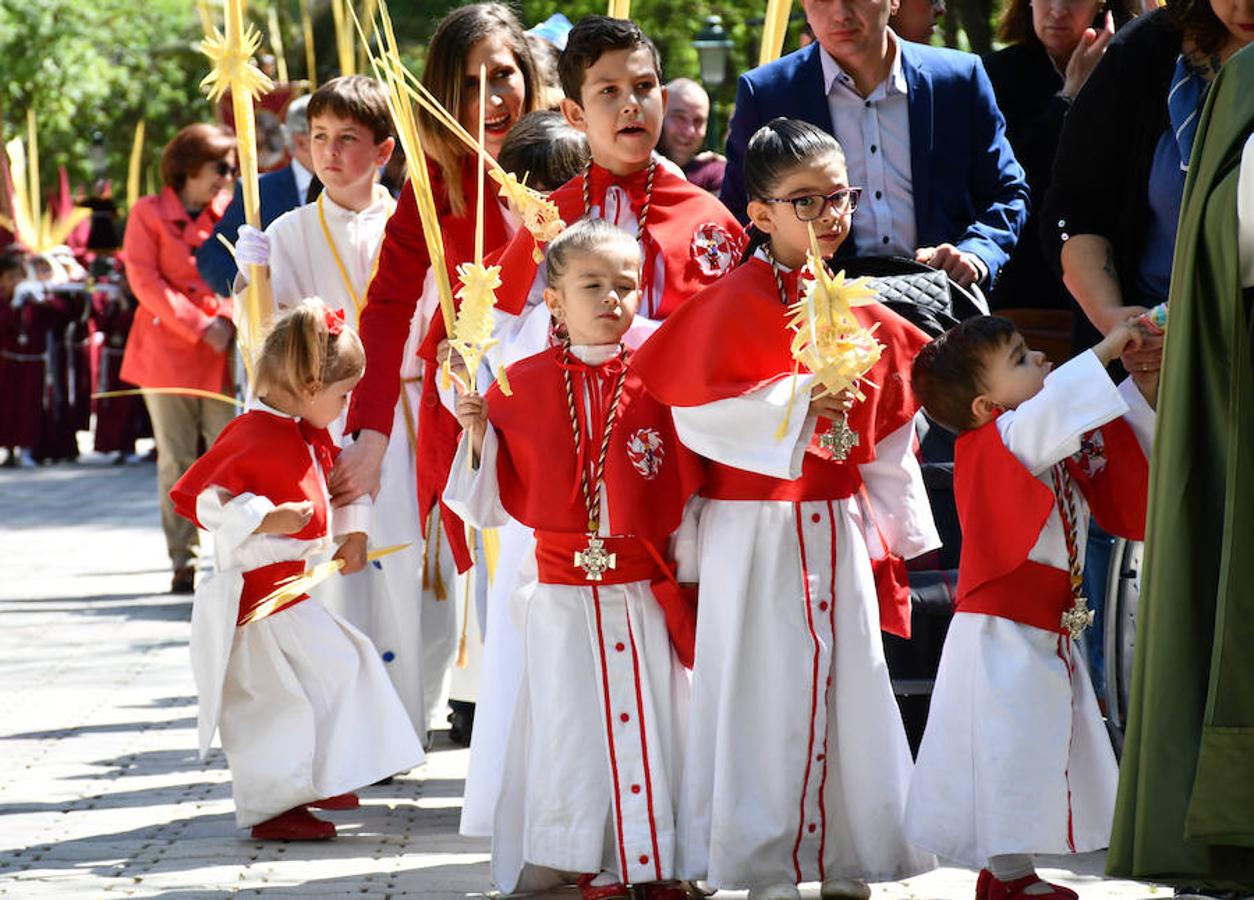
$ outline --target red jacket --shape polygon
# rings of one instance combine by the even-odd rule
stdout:
[[[128,339],[121,372],[121,379],[142,387],[183,387],[222,392],[229,383],[226,354],[216,352],[200,339],[215,317],[232,318],[233,300],[218,296],[202,281],[195,264],[194,252],[208,239],[230,199],[230,193],[221,191],[193,222],[174,190],[167,185],[159,195],[140,198],[130,210],[123,244],[128,282],[140,305]]]

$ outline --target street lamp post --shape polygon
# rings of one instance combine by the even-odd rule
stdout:
[[[693,40],[693,46],[698,55],[701,80],[711,100],[706,139],[706,146],[713,148],[718,137],[717,118],[718,94],[726,79],[727,63],[733,44],[722,24],[722,18],[716,14],[705,17],[704,24]]]

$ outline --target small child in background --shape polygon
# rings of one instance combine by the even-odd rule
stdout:
[[[497,161],[505,170],[526,181],[527,185],[545,194],[552,192],[580,173],[586,166],[590,155],[586,138],[567,123],[561,113],[555,110],[543,109],[527,114],[514,127],[504,141]]]
[[[1091,620],[1080,595],[1090,513],[1108,532],[1138,541],[1143,535],[1156,382],[1112,384],[1105,367],[1142,336],[1137,323],[1121,323],[1096,346],[1053,371],[1042,353],[1031,351],[1012,323],[1001,317],[979,317],[963,322],[922,349],[913,363],[912,384],[929,415],[958,434],[955,453],[955,497],[963,535],[956,610],[947,634],[907,806],[907,833],[912,843],[962,864],[981,867],[976,900],[1065,900],[1078,894],[1038,878],[1031,854],[1080,853],[1108,846],[1117,784],[1117,765],[1086,668],[1074,644]]]
[[[308,299],[275,323],[257,363],[257,399],[246,413],[232,421],[209,449],[176,483],[170,494],[177,513],[214,534],[215,574],[198,585],[193,608],[191,650],[199,701],[199,733],[202,758],[218,729],[231,773],[237,824],[259,840],[309,840],[335,837],[335,826],[312,815],[307,808],[352,809],[359,805],[355,790],[418,764],[425,755],[370,640],[304,594],[278,606],[266,600],[283,580],[304,573],[307,564],[333,551],[348,575],[365,567],[369,498],[332,510],[326,480],[338,451],[326,429],[339,417],[365,366],[359,337],[320,302]]]
[[[577,872],[584,900],[625,900],[634,884],[647,900],[683,900],[687,894],[675,881],[675,817],[687,686],[680,658],[691,659],[692,611],[678,587],[669,545],[700,475],[699,463],[678,443],[668,410],[650,396],[626,366],[628,352],[622,342],[638,304],[640,252],[632,236],[597,218],[575,222],[549,245],[545,300],[552,314],[565,324],[569,339],[509,368],[512,395],[465,393],[457,401],[463,435],[443,501],[475,528],[492,528],[512,519],[535,531],[535,551],[523,564],[518,580],[539,585],[515,596],[513,616],[523,633],[523,663],[493,835],[493,876],[502,893],[542,888],[561,880],[561,873]]]

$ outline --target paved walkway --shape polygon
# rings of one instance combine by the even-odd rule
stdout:
[[[89,458],[84,464],[34,470],[0,470],[0,895],[8,897],[218,897],[228,894],[303,897],[317,896],[463,898],[490,893],[487,842],[457,835],[466,754],[439,732],[427,765],[390,785],[364,789],[362,810],[327,814],[341,829],[337,841],[315,844],[267,844],[243,840],[234,827],[227,772],[219,750],[202,764],[195,751],[195,699],[187,652],[190,600],[167,595],[168,573],[156,512],[153,465],[113,467]],[[967,900],[973,895],[974,873],[950,867],[901,884],[876,885],[876,900]],[[1100,854],[1064,862],[1075,871],[1051,871],[1085,898],[1169,898],[1170,890],[1099,880]]]

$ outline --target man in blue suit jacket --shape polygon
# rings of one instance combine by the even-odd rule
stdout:
[[[309,144],[309,127],[305,112],[309,99],[308,94],[291,102],[287,109],[284,128],[293,161],[284,168],[262,175],[259,179],[260,216],[262,229],[286,212],[308,202],[311,184],[315,184]],[[216,236],[221,235],[233,245],[237,237],[239,226],[244,223],[242,191],[237,187],[233,198],[215,227],[213,236],[202,244],[196,254],[197,269],[208,286],[218,294],[225,296],[230,294],[237,274],[237,267],[231,254]]]
[[[980,59],[976,55],[905,42],[886,26],[897,0],[802,0],[816,43],[741,76],[727,143],[727,169],[720,199],[744,221],[747,201],[743,168],[746,144],[757,129],[775,117],[800,118],[834,134],[844,147],[852,184],[865,189],[852,221],[853,239],[845,242],[839,255],[905,255],[944,270],[958,283],[991,285],[1015,245],[1027,214],[1028,192],[1023,173],[1005,137],[1004,122]]]

